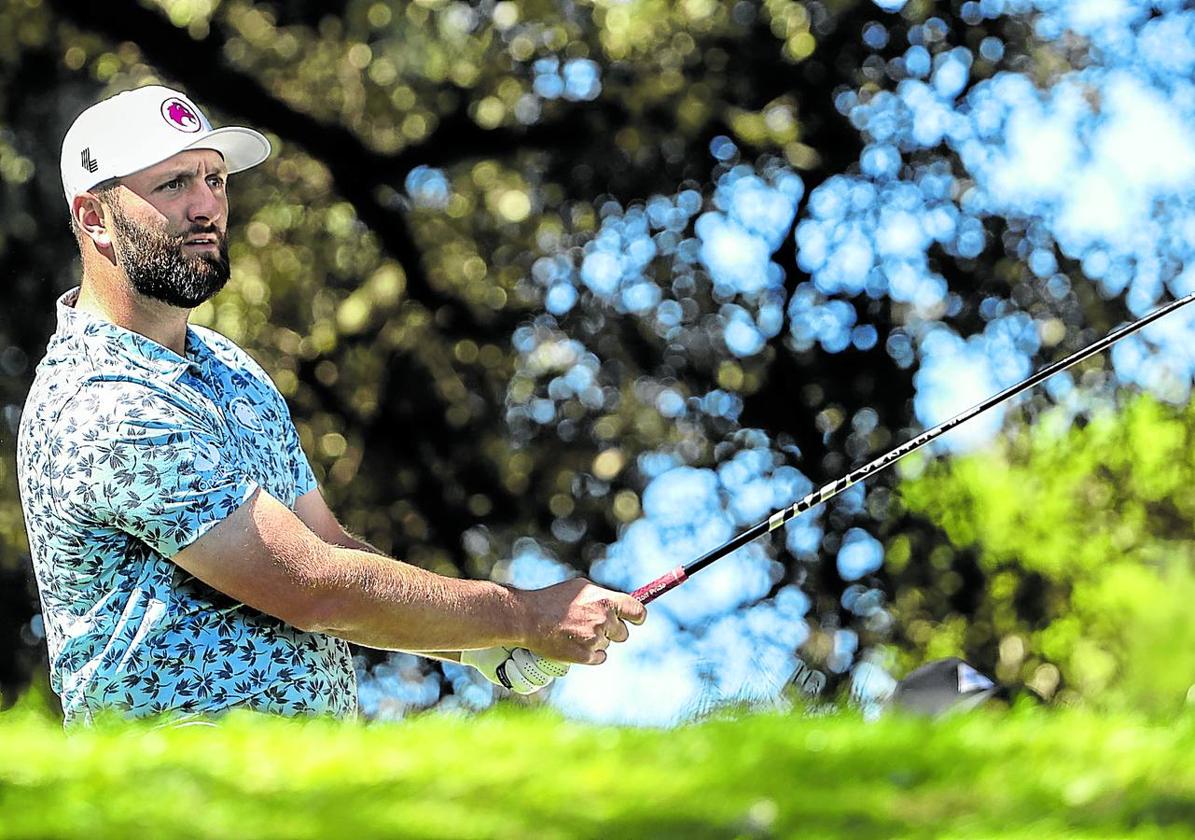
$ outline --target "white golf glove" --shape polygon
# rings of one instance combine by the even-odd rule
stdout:
[[[556,678],[564,676],[569,670],[567,664],[538,656],[524,648],[513,648],[500,646],[486,649],[461,651],[460,662],[476,669],[491,682],[521,695],[527,695],[547,686]]]

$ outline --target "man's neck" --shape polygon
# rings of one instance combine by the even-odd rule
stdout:
[[[138,333],[171,350],[180,356],[185,356],[186,329],[190,312],[137,294],[127,287],[127,283],[112,278],[94,279],[85,274],[75,308],[95,315],[130,331]]]

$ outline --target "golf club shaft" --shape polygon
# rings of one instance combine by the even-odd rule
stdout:
[[[913,438],[900,446],[841,478],[817,489],[789,507],[785,508],[687,565],[679,566],[631,593],[637,600],[647,604],[679,585],[698,571],[765,534],[775,530],[794,517],[838,495],[848,488],[876,472],[882,470],[968,420],[1021,393],[1062,371],[1106,349],[1125,337],[1195,300],[1194,293],[1170,303],[1117,330],[1070,356],[1044,368],[1032,376]]]

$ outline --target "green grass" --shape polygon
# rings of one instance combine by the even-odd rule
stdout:
[[[147,724],[107,726],[68,735],[42,717],[15,712],[0,715],[0,838],[316,838],[439,837],[470,838],[807,836],[812,837],[1195,837],[1195,713],[1166,721],[1074,711],[1038,709],[975,714],[941,722],[897,718],[867,724],[855,716],[746,716],[708,721],[671,731],[597,727],[568,722],[541,712],[506,710],[473,717],[424,716],[403,723],[379,725],[298,722],[241,715],[226,717],[216,728],[151,729]]]

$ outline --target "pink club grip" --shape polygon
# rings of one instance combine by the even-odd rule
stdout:
[[[683,565],[665,574],[631,593],[631,596],[645,605],[684,582],[688,577]]]

